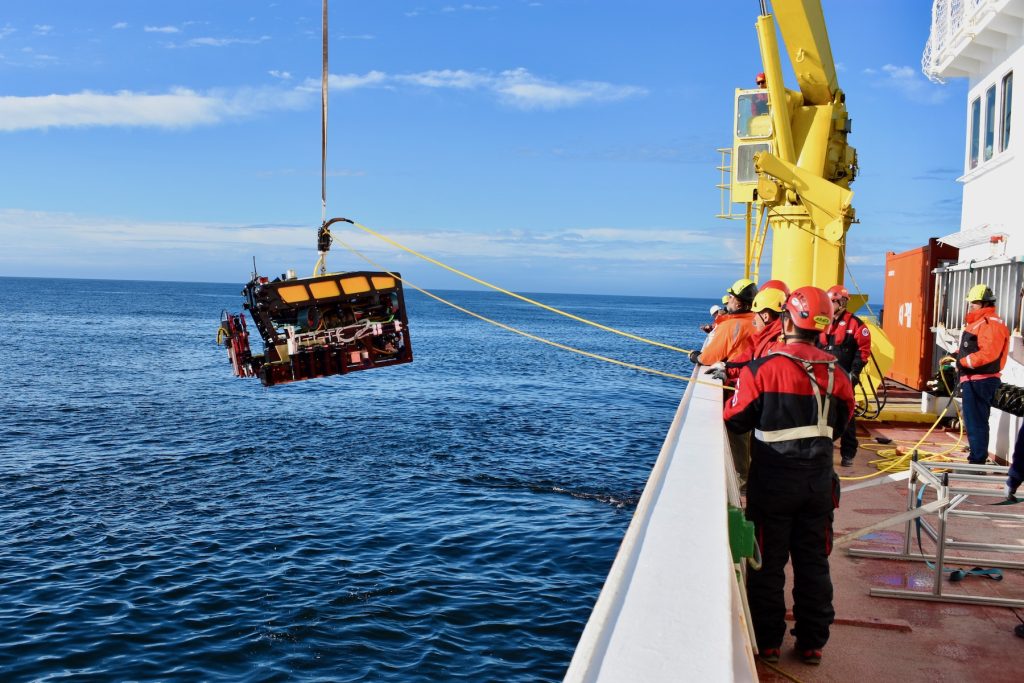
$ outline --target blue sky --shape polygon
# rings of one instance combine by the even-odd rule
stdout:
[[[752,0],[705,3],[671,1],[481,0],[472,3],[390,0],[364,2],[333,0],[330,9],[330,104],[328,216],[349,216],[454,266],[514,290],[713,297],[741,274],[742,223],[720,221],[716,148],[731,144],[732,89],[749,86],[760,65],[754,27],[758,3]],[[320,215],[320,1],[180,0],[169,2],[38,0],[6,6],[0,29],[0,275],[245,282],[254,255],[262,272],[312,271]],[[824,7],[861,164],[853,201],[862,222],[851,231],[849,253],[855,278],[879,301],[885,250],[903,251],[959,229],[966,82],[932,85],[919,73],[920,56],[929,32],[930,1],[825,0]],[[469,288],[475,286],[362,235],[343,231],[340,236],[426,288]],[[364,263],[336,245],[328,264],[334,270],[363,269]]]

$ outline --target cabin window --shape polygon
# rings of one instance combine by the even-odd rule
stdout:
[[[1000,151],[1006,151],[1010,141],[1013,74],[1011,70],[1002,80],[1002,84],[1001,99],[1002,103],[1000,119]]]
[[[986,92],[985,98],[986,102],[985,127],[984,160],[987,161],[991,159],[994,151],[995,130],[996,96],[996,86],[992,85]]]
[[[767,143],[748,143],[737,146],[736,173],[736,177],[735,181],[739,183],[747,183],[757,181],[757,173],[754,162],[754,156],[761,152],[770,152],[772,147]]]
[[[980,98],[976,98],[971,105],[971,110],[970,121],[971,119],[969,150],[969,168],[972,169],[978,166],[980,135],[980,113],[981,109],[980,102]]]
[[[742,138],[768,138],[772,136],[773,131],[767,90],[762,89],[755,91],[747,91],[737,96],[736,113],[736,136]]]

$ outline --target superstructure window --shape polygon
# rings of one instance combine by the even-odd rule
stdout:
[[[980,131],[980,117],[981,107],[980,98],[976,98],[971,105],[971,119],[969,157],[969,168],[972,169],[978,165],[979,155]]]
[[[995,129],[995,124],[996,86],[992,85],[986,92],[985,98],[986,102],[985,127],[984,160],[987,161],[991,159],[994,151]]]
[[[1013,73],[1012,71],[1002,78],[1001,99],[1002,103],[1000,119],[1000,151],[1005,151],[1010,143],[1011,121],[1012,93],[1013,83]]]

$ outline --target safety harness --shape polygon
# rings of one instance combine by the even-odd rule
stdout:
[[[831,439],[833,434],[832,430],[828,423],[831,402],[834,386],[836,360],[822,360],[814,361],[801,358],[783,351],[772,351],[768,356],[776,355],[790,359],[808,375],[817,407],[817,424],[805,426],[765,431],[758,429],[754,430],[754,437],[765,443],[774,443],[799,439],[823,437]],[[814,374],[814,365],[826,364],[828,372],[827,386],[823,398],[821,388]]]

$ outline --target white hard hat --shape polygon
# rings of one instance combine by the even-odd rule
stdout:
[[[716,304],[711,306],[709,311],[710,315],[714,316],[715,314],[720,312],[723,310],[722,307]]]

